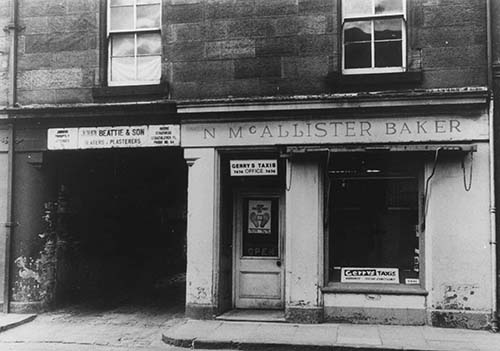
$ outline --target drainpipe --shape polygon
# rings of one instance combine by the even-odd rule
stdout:
[[[496,222],[496,209],[495,186],[495,145],[494,112],[494,89],[492,65],[492,46],[493,44],[492,31],[491,0],[487,0],[486,4],[487,10],[487,72],[489,99],[488,117],[489,121],[489,160],[490,182],[490,237],[491,265],[491,283],[492,289],[491,304],[492,308],[491,315],[491,327],[494,332],[498,332],[497,303],[497,267]]]
[[[9,313],[10,297],[10,271],[11,241],[13,222],[13,188],[14,176],[13,172],[14,162],[15,134],[14,125],[12,122],[9,126],[9,137],[8,162],[7,207],[7,212],[5,244],[5,265],[4,280],[3,303],[3,313]],[[11,108],[17,106],[17,56],[18,32],[20,29],[18,25],[18,0],[10,0],[10,23],[3,29],[9,32],[10,41],[9,56],[9,69],[8,73],[9,79],[8,103]]]
[[[13,224],[13,210],[12,206],[13,192],[13,183],[14,151],[15,137],[14,124],[9,124],[9,133],[8,140],[9,144],[8,155],[8,180],[7,189],[7,217],[5,225],[6,228],[5,233],[5,259],[4,280],[3,303],[3,313],[9,313],[10,311],[9,307],[10,303],[10,272],[11,240]]]

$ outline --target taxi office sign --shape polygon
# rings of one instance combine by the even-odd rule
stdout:
[[[153,147],[180,146],[180,125],[142,125],[140,126],[95,127],[67,128],[54,128],[48,129],[47,146],[49,150],[95,149],[116,148]]]
[[[342,267],[341,272],[341,283],[392,283],[399,284],[399,270],[396,268],[364,268]]]
[[[277,160],[266,159],[264,160],[230,160],[230,176],[273,176],[278,174]]]

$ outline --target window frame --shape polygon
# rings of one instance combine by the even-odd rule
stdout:
[[[142,80],[112,81],[112,36],[116,34],[134,34],[134,61],[135,75],[137,78],[137,60],[138,56],[137,51],[138,48],[137,43],[138,39],[137,38],[139,33],[158,33],[160,36],[160,40],[162,44],[162,14],[163,8],[162,0],[158,0],[158,4],[160,9],[160,15],[159,13],[160,22],[158,27],[146,28],[136,28],[137,20],[137,7],[147,5],[149,4],[137,4],[137,0],[132,0],[133,14],[133,29],[111,30],[111,7],[121,7],[119,6],[111,6],[111,0],[106,0],[106,33],[107,63],[107,67],[106,71],[107,75],[107,85],[111,87],[118,86],[157,85],[161,83],[161,64],[163,55],[162,50],[163,45],[161,46],[160,57],[160,78],[153,80]]]
[[[326,166],[327,173],[324,191],[325,211],[326,219],[325,223],[324,260],[324,288],[333,287],[350,286],[354,289],[366,287],[371,288],[380,287],[384,289],[388,289],[392,286],[397,286],[409,290],[417,288],[421,289],[425,287],[425,280],[426,276],[425,271],[425,231],[422,225],[425,217],[424,183],[425,170],[427,166],[427,160],[425,156],[420,154],[414,154],[414,161],[410,167],[402,174],[394,178],[411,178],[415,179],[417,188],[417,223],[415,228],[417,233],[419,269],[418,274],[419,284],[411,284],[399,283],[395,284],[379,283],[350,283],[332,280],[330,269],[333,268],[334,258],[331,252],[331,245],[335,245],[335,237],[333,218],[332,214],[334,197],[333,190],[333,183],[335,176],[330,174],[331,168]],[[387,179],[393,177],[382,174],[381,175],[352,176],[347,175],[339,178],[349,178],[368,179],[372,178]],[[380,267],[364,267],[367,268],[382,268]],[[380,152],[374,155],[381,156]],[[400,270],[400,267],[394,267]],[[389,158],[389,155],[384,156]],[[360,155],[365,153],[361,152]]]
[[[402,9],[402,13],[374,14],[368,15],[358,15],[347,17],[345,17],[342,10],[344,1],[350,1],[348,0],[340,0],[341,6],[340,5],[341,40],[340,44],[341,48],[341,64],[342,74],[347,75],[372,74],[389,73],[397,73],[406,72],[407,68],[407,61],[408,25],[407,4],[407,0],[401,0],[403,8]],[[375,67],[375,44],[374,21],[382,19],[394,19],[396,18],[400,18],[402,22],[402,30],[401,34],[402,38],[401,48],[402,62],[402,66],[382,67]],[[345,68],[346,59],[345,58],[345,35],[344,26],[346,22],[353,22],[355,21],[369,21],[371,25],[371,67],[367,68]],[[373,10],[375,7],[375,0],[371,0]]]

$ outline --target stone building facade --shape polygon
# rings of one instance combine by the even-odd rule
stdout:
[[[496,326],[496,255],[492,201],[490,71],[488,49],[489,1],[372,0],[344,1],[330,0],[102,0],[1,1],[1,8],[18,10],[1,12],[0,22],[9,28],[0,38],[0,79],[8,88],[0,88],[0,166],[1,214],[9,224],[5,238],[7,258],[5,300],[11,309],[45,308],[78,291],[81,297],[96,291],[87,286],[107,280],[130,255],[155,270],[149,282],[187,262],[186,313],[194,318],[211,318],[234,309],[278,309],[288,321],[310,322],[335,321],[417,324],[478,328]],[[57,218],[55,228],[39,219],[46,211]],[[183,259],[165,259],[181,252],[184,244],[188,249]],[[134,210],[140,220],[129,222],[135,204],[149,204]],[[16,36],[17,48],[8,62],[12,37]],[[145,133],[143,138],[128,139],[128,133]],[[140,278],[146,269],[135,268],[132,275]],[[138,231],[149,244],[136,239]],[[143,250],[131,250],[139,241]],[[159,174],[152,181],[144,174]]]

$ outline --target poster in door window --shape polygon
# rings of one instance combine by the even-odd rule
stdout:
[[[271,234],[271,226],[272,218],[271,214],[272,200],[249,200],[248,207],[248,234],[262,234],[267,235]]]

